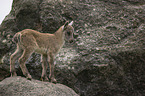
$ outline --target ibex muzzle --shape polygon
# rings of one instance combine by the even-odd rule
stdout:
[[[15,68],[15,61],[18,60],[20,64],[20,67],[24,75],[29,79],[31,79],[32,78],[26,67],[25,63],[29,57],[30,57],[33,52],[37,52],[37,53],[41,54],[42,68],[42,73],[41,78],[44,82],[44,80],[48,80],[46,72],[47,70],[48,65],[47,62],[49,63],[50,71],[49,77],[51,80],[51,82],[56,82],[56,80],[54,76],[54,60],[56,55],[62,47],[65,41],[73,42],[73,36],[74,28],[72,27],[73,21],[69,23],[67,22],[62,26],[53,34],[45,33],[41,33],[37,31],[29,29],[26,29],[20,32],[16,33],[14,37],[13,36],[13,41],[17,44],[17,48],[15,52],[11,55],[10,60],[10,68],[11,76],[17,76]]]

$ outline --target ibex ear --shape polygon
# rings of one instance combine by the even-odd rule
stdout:
[[[73,25],[73,21],[71,21],[68,25],[72,26]]]
[[[62,30],[66,29],[65,28],[69,23],[67,20],[63,26],[62,25]]]

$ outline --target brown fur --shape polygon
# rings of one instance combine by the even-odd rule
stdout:
[[[29,79],[31,79],[32,78],[27,69],[25,63],[29,57],[30,57],[33,52],[36,52],[41,54],[42,65],[43,71],[42,69],[42,74],[41,79],[44,80],[48,80],[48,79],[46,75],[47,67],[48,67],[47,63],[48,61],[50,69],[50,73],[49,77],[51,80],[51,82],[56,82],[56,80],[54,76],[54,62],[55,56],[59,51],[62,47],[65,41],[66,38],[68,41],[72,41],[73,39],[73,32],[74,30],[72,26],[71,26],[73,22],[70,23],[66,23],[62,26],[53,34],[45,33],[41,33],[37,31],[29,29],[26,29],[20,32],[16,33],[14,37],[13,36],[13,41],[17,44],[17,48],[15,52],[11,55],[10,60],[10,68],[11,76],[17,76],[14,65],[15,65],[15,60],[16,62],[17,58],[20,64],[20,67],[24,75]],[[69,31],[69,35],[67,34]]]

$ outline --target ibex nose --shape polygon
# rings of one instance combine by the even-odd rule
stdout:
[[[73,43],[74,41],[72,38],[70,41],[69,39],[69,43]]]

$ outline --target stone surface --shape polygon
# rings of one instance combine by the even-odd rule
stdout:
[[[32,80],[32,81],[25,79],[27,78],[19,77],[9,77],[11,78],[7,78],[0,82],[0,90],[1,88],[0,92],[1,96],[80,96],[78,95],[70,88],[64,85],[60,84],[55,84],[47,82],[43,82],[36,80]]]
[[[141,96],[145,95],[144,91],[145,87],[145,75],[144,77],[145,69],[145,54],[145,12],[145,0],[14,0],[12,9],[10,13],[4,20],[0,27],[1,36],[0,37],[0,53],[1,63],[0,67],[3,72],[0,77],[4,76],[3,79],[9,75],[9,56],[13,53],[15,48],[15,44],[11,40],[12,36],[17,32],[27,28],[35,29],[41,32],[45,32],[52,33],[56,31],[65,21],[65,20],[74,21],[75,34],[74,32],[75,41],[74,44],[66,44],[61,51],[56,57],[55,65],[56,65],[55,71],[56,77],[59,83],[65,84],[73,89],[82,96],[107,96],[114,96],[112,95],[121,96]],[[41,69],[40,55],[34,53],[33,55],[26,64],[30,73],[34,79],[40,79],[42,67]],[[18,75],[23,76],[17,62],[16,66]]]

